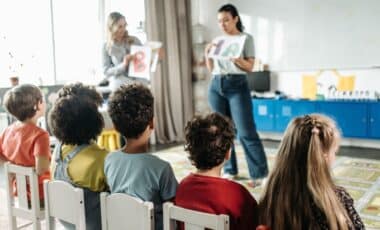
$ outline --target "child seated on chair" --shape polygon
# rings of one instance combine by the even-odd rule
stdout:
[[[149,89],[145,86],[141,84],[130,84],[122,86],[111,95],[108,111],[115,127],[126,139],[126,144],[124,148],[118,151],[110,153],[107,157],[105,163],[105,172],[111,193],[126,193],[129,195],[137,197],[145,201],[150,201],[154,203],[155,217],[155,229],[159,230],[163,228],[162,211],[162,204],[166,201],[174,199],[177,186],[177,182],[170,164],[147,152],[148,150],[149,138],[153,130],[154,125],[153,120],[153,97]]]
[[[107,191],[106,179],[103,171],[104,165],[104,160],[107,154],[106,150],[100,148],[95,141],[97,137],[101,132],[103,127],[103,119],[101,115],[98,111],[97,104],[94,100],[88,100],[83,92],[77,92],[72,94],[60,95],[60,97],[55,103],[49,115],[49,125],[53,133],[60,142],[54,151],[54,160],[52,164],[54,180],[62,180],[84,189],[84,193],[86,214],[86,225],[87,229],[101,229],[100,206],[100,201],[99,196],[101,191]],[[66,228],[70,229],[73,225],[66,223],[62,223]]]
[[[49,169],[51,153],[50,154],[49,133],[37,126],[37,121],[39,118],[44,116],[46,104],[45,104],[42,93],[38,87],[30,84],[22,84],[11,89],[4,95],[4,105],[7,111],[15,117],[18,121],[13,123],[4,130],[0,136],[0,159],[11,162],[13,164],[29,167],[34,167],[38,176],[40,204],[43,206],[43,179],[50,179],[50,173]],[[14,193],[16,189],[14,185]]]
[[[278,151],[275,165],[271,173],[260,201],[260,223],[265,225],[271,229],[347,229],[365,229],[364,225],[355,209],[353,200],[344,188],[335,185],[330,170],[339,147],[340,135],[334,121],[324,115],[316,114],[313,114],[293,119],[288,126]]]
[[[255,229],[257,225],[258,215],[258,210],[257,203],[245,187],[235,182],[227,179],[221,178],[221,173],[224,163],[229,159],[231,148],[234,138],[234,129],[230,120],[216,113],[212,113],[204,117],[197,116],[187,123],[185,130],[185,150],[189,152],[189,158],[192,164],[197,168],[196,172],[189,175],[182,180],[178,187],[175,199],[175,205],[188,209],[215,214],[226,214],[230,216],[230,230],[242,230]]]

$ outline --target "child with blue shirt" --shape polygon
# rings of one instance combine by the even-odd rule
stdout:
[[[111,193],[125,193],[132,196],[137,197],[145,201],[150,201],[154,203],[155,217],[155,229],[163,229],[162,210],[162,205],[165,201],[172,200],[175,196],[178,183],[175,177],[172,169],[169,163],[160,159],[153,155],[147,153],[148,149],[149,139],[154,127],[153,118],[153,97],[149,89],[145,86],[141,84],[131,84],[122,86],[111,95],[108,107],[108,111],[116,130],[120,132],[126,140],[126,144],[121,150],[111,153],[106,157],[104,170]]]

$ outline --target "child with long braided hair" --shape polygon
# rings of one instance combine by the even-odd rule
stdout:
[[[263,195],[260,201],[260,223],[266,225],[272,230],[293,229],[330,229],[334,230],[357,229],[366,229],[354,207],[353,200],[344,188],[335,185],[330,170],[335,158],[336,153],[339,147],[340,135],[334,121],[326,116],[318,114],[313,114],[295,118],[289,125],[280,146],[274,168],[268,179]]]

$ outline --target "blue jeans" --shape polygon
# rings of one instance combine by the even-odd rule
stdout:
[[[263,146],[256,131],[256,127],[253,119],[252,104],[250,94],[248,87],[247,78],[245,74],[233,75],[214,75],[210,83],[208,91],[208,100],[212,110],[229,117],[233,120],[240,141],[244,150],[247,162],[250,177],[253,179],[258,179],[267,176],[268,172],[267,162]],[[232,146],[231,156],[224,166],[224,172],[234,175],[238,173],[236,154],[234,146]]]

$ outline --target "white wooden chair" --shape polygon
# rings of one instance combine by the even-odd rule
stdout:
[[[84,199],[84,194],[83,189],[77,188],[66,182],[57,180],[52,181],[44,181],[44,188],[46,219],[46,230],[55,229],[55,218],[62,220],[69,223],[73,224],[77,230],[86,230],[85,208]]]
[[[30,167],[25,167],[13,164],[7,162],[4,166],[5,170],[6,184],[6,191],[8,211],[9,223],[9,228],[12,230],[23,228],[32,224],[34,230],[38,230],[41,229],[41,222],[44,218],[44,212],[40,206],[38,183],[38,177],[36,173],[34,168]],[[32,222],[17,227],[17,217],[23,219],[28,220]],[[17,200],[13,194],[13,182],[14,178],[16,180],[17,188]],[[30,197],[28,200],[28,189],[30,192]]]
[[[152,202],[145,202],[137,198],[130,196],[126,194],[119,193],[115,193],[110,195],[106,192],[102,192],[100,197],[101,207],[102,229],[105,230],[137,229],[142,230],[154,230],[154,211]]]
[[[163,208],[164,230],[175,230],[176,220],[184,223],[185,230],[202,230],[206,229],[223,230],[229,230],[229,216],[224,214],[218,215],[201,212],[187,209],[176,206],[170,202],[165,202]]]

